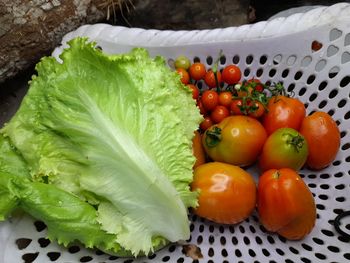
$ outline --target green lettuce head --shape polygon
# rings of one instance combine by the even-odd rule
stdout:
[[[192,154],[192,138],[201,118],[190,91],[181,83],[177,74],[166,66],[163,57],[151,58],[145,49],[137,48],[127,54],[107,56],[84,38],[75,38],[68,43],[70,47],[61,53],[62,64],[51,57],[44,57],[36,68],[38,75],[32,78],[29,90],[15,116],[2,128],[1,133],[22,157],[31,175],[18,179],[8,169],[1,175],[11,188],[11,196],[30,205],[21,207],[34,216],[43,220],[48,226],[50,238],[66,245],[77,239],[89,247],[97,247],[115,254],[129,252],[134,255],[147,254],[165,243],[188,239],[190,235],[187,208],[197,206],[197,194],[189,190],[192,179],[192,167],[195,160]],[[87,226],[91,227],[94,235],[89,234]],[[59,218],[56,210],[59,203],[60,211]]]

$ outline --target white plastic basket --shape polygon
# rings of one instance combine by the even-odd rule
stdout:
[[[185,55],[193,60],[199,60],[210,67],[221,49],[226,58],[220,61],[220,67],[230,63],[236,64],[242,69],[245,78],[256,77],[265,82],[283,82],[289,91],[293,91],[305,104],[309,113],[315,110],[322,110],[330,113],[339,125],[341,132],[341,148],[334,162],[327,168],[319,172],[302,169],[301,174],[313,193],[317,206],[317,220],[315,228],[306,238],[300,241],[288,241],[275,234],[268,233],[261,226],[255,213],[241,224],[226,226],[213,223],[191,215],[191,238],[183,244],[192,244],[200,248],[203,257],[197,261],[185,255],[182,244],[172,244],[149,257],[134,259],[117,258],[98,251],[88,250],[79,245],[63,248],[47,240],[45,226],[31,218],[20,215],[0,224],[0,263],[35,262],[200,262],[243,262],[247,263],[256,262],[307,262],[350,262],[350,239],[338,234],[334,227],[334,218],[345,210],[350,210],[350,45],[350,4],[342,3],[327,7],[318,7],[304,13],[299,13],[273,19],[269,21],[237,27],[209,30],[177,31],[165,31],[118,27],[104,24],[85,25],[63,37],[62,44],[53,53],[57,58],[69,39],[79,36],[87,36],[108,53],[117,53],[126,52],[135,47],[146,47],[152,55],[161,55],[167,58],[170,62],[179,55]],[[350,229],[350,222],[344,218],[341,226],[345,231]]]

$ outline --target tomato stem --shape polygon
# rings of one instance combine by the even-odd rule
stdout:
[[[221,128],[214,126],[214,127],[207,130],[206,131],[205,142],[207,146],[207,147],[211,148],[214,147],[221,141],[222,137],[221,132]]]
[[[288,133],[288,137],[290,137],[290,140],[287,141],[287,143],[293,146],[296,152],[299,152],[301,150],[305,143],[305,139],[300,135],[293,135]]]

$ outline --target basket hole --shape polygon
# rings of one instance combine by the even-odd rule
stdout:
[[[347,102],[347,100],[345,99],[343,99],[339,101],[338,104],[338,108],[341,108],[345,106]]]
[[[345,76],[340,82],[340,87],[342,87],[342,88],[347,86],[350,82],[350,76]]]
[[[323,47],[323,44],[320,42],[316,40],[314,40],[311,44],[311,48],[313,52],[315,52],[319,50]]]
[[[310,259],[303,257],[302,256],[301,261],[304,263],[312,263],[312,261]]]
[[[68,249],[69,253],[74,254],[80,251],[80,247],[78,246],[70,246]]]
[[[222,55],[219,60],[221,65],[224,65],[226,62],[226,57],[223,55]]]
[[[345,197],[338,197],[334,199],[338,202],[345,202],[346,201]]]
[[[240,57],[237,55],[236,55],[232,58],[232,62],[235,64],[238,64],[240,60]]]
[[[318,259],[322,260],[326,260],[327,259],[326,255],[325,255],[321,253],[315,253],[315,255]]]
[[[201,244],[203,241],[203,239],[202,235],[199,235],[197,238],[197,244]]]
[[[277,255],[278,254],[282,256],[286,255],[285,254],[284,251],[279,248],[276,248]]]
[[[29,263],[34,262],[37,257],[38,257],[39,253],[40,252],[35,252],[37,253],[27,253],[23,255],[22,254],[22,259],[23,259],[25,263]]]
[[[297,71],[294,77],[295,80],[299,80],[302,76],[303,75],[302,71],[298,71],[298,73]]]
[[[249,245],[250,243],[250,239],[246,236],[244,236],[243,241],[246,245]]]
[[[196,63],[201,61],[199,57],[195,56],[193,59],[193,62]]]
[[[347,111],[345,115],[344,116],[345,121],[346,120],[350,119],[350,111],[348,111],[348,113]]]
[[[312,251],[312,247],[310,245],[303,243],[301,245],[304,249],[308,251]]]
[[[168,262],[170,260],[170,256],[166,256],[162,258],[162,262]],[[131,263],[134,261],[129,262]]]
[[[253,61],[253,56],[252,55],[248,55],[246,58],[246,63],[247,65],[251,65]]]
[[[314,93],[310,95],[309,100],[310,102],[314,101],[317,97],[317,93]]]
[[[266,55],[262,55],[259,60],[260,64],[263,65],[267,62],[267,56]]]
[[[350,60],[350,53],[348,52],[344,52],[341,57],[341,63],[344,64],[349,62]]]
[[[277,69],[271,69],[269,72],[269,77],[271,77],[271,78],[275,76],[277,71],[275,70]]]
[[[45,223],[41,221],[36,221],[35,220],[34,225],[36,229],[38,233],[39,232],[43,231],[46,227]]]
[[[251,257],[256,257],[256,254],[253,249],[249,249],[248,252]]]
[[[295,84],[293,83],[291,83],[287,88],[288,93],[289,92],[292,92],[295,88]]]
[[[228,255],[228,253],[226,249],[222,249],[221,252],[221,254],[223,257],[227,257]]]
[[[307,84],[309,84],[309,85],[313,83],[316,77],[314,76],[316,75],[310,75],[307,80]]]
[[[250,225],[249,228],[252,233],[256,233],[256,228],[255,230],[254,226]]]
[[[350,260],[350,253],[345,253],[344,256],[344,258]]]
[[[262,239],[258,236],[256,236],[255,239],[256,243],[260,245],[263,243]]]
[[[299,96],[303,96],[305,94],[306,90],[306,88],[304,87],[300,89],[298,94]]]
[[[336,66],[334,67],[332,67],[329,72],[328,76],[330,77],[328,78],[333,78],[337,76],[337,75],[340,71],[340,68]]]
[[[262,251],[262,252],[265,257],[269,257],[271,255],[269,251],[267,249],[263,248]]]
[[[61,253],[57,252],[48,252],[47,255],[51,261],[56,261],[61,255]]]
[[[233,245],[237,245],[238,243],[238,239],[234,236],[232,236],[231,241]]]
[[[327,49],[327,56],[330,57],[335,55],[339,50],[339,48],[334,45],[330,45]]]
[[[208,241],[211,245],[212,244],[215,242],[215,237],[213,235],[209,235]]]
[[[286,70],[283,70],[281,76],[283,77],[281,78],[286,78],[287,77],[289,73],[289,69],[284,69]]]
[[[119,258],[116,256],[109,256],[108,259],[111,260],[117,260]]]
[[[331,30],[329,36],[329,40],[332,41],[333,41],[341,37],[342,35],[342,31],[336,28],[335,28]]]
[[[328,196],[324,194],[320,194],[319,197],[321,200],[328,200]]]
[[[278,65],[282,60],[282,56],[283,55],[280,54],[276,55],[273,59],[273,63],[274,65]]]
[[[309,66],[312,61],[312,57],[311,56],[307,56],[303,58],[301,62],[301,66],[304,67],[305,67]]]
[[[80,262],[89,262],[93,260],[93,258],[89,256],[84,256],[80,258]]]
[[[289,250],[294,254],[299,254],[299,252],[296,248],[292,247],[289,247]]]
[[[240,250],[238,249],[235,250],[235,255],[238,257],[242,257],[242,254]]]
[[[326,81],[324,81],[320,83],[318,89],[320,91],[324,90],[327,86],[328,84],[328,82]]]
[[[315,70],[318,72],[322,71],[325,67],[327,63],[327,61],[323,59],[319,61],[318,61],[315,66]]]
[[[248,68],[247,67],[244,71],[244,76],[247,77],[250,75],[250,69]]]
[[[209,55],[206,59],[206,63],[209,65],[212,65],[213,62],[213,58],[210,56]]]
[[[338,90],[337,89],[333,89],[329,94],[329,98],[331,99],[335,97],[336,97],[337,93],[338,95]]]
[[[48,246],[50,244],[50,240],[46,238],[39,238],[38,240],[38,244],[39,242],[40,247],[44,248]]]
[[[259,68],[256,73],[257,78],[258,77],[261,77],[263,73],[263,69],[261,68]]]
[[[32,241],[32,239],[24,238],[20,238],[15,241],[15,242],[19,250],[20,250],[24,249],[28,247]]]

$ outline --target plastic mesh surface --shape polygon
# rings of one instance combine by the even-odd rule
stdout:
[[[282,31],[267,37],[250,36],[248,40],[235,39],[227,41],[218,33],[231,34],[229,29],[206,32],[213,41],[199,41],[203,32],[184,32],[179,36],[195,38],[194,43],[185,44],[185,40],[179,40],[171,45],[161,39],[160,45],[145,45],[153,55],[164,55],[168,60],[169,66],[178,55],[186,55],[193,61],[200,61],[210,67],[221,49],[226,56],[220,62],[220,68],[230,63],[236,64],[241,68],[245,78],[256,77],[265,82],[283,82],[286,88],[305,103],[308,113],[318,110],[328,112],[337,122],[341,131],[341,146],[335,161],[328,167],[319,172],[302,169],[300,173],[314,195],[317,206],[317,221],[313,231],[302,241],[289,241],[277,235],[268,232],[260,225],[256,213],[238,225],[219,225],[205,220],[194,215],[190,215],[191,225],[191,238],[179,244],[172,244],[157,252],[151,256],[137,259],[128,259],[107,255],[100,251],[87,250],[78,244],[63,248],[46,239],[46,227],[43,223],[24,216],[0,224],[1,236],[0,242],[4,259],[0,262],[122,262],[126,263],[137,262],[262,262],[350,262],[350,239],[339,235],[334,228],[334,218],[345,210],[350,210],[350,49],[350,20],[343,6],[339,6],[332,14],[340,19],[333,18],[329,22],[294,32]],[[133,40],[145,32],[136,30],[129,33],[130,45],[118,45],[117,33],[107,26],[100,25],[82,28],[66,38],[70,38],[80,35],[86,35],[93,39],[105,52],[112,53],[128,51],[133,45]],[[190,244],[198,248],[203,258],[195,260],[185,255]],[[342,228],[350,232],[350,220],[344,220]],[[256,167],[251,167],[250,171],[257,177]],[[251,29],[234,29],[239,32],[246,30],[248,36]],[[276,29],[284,21],[275,21]]]

